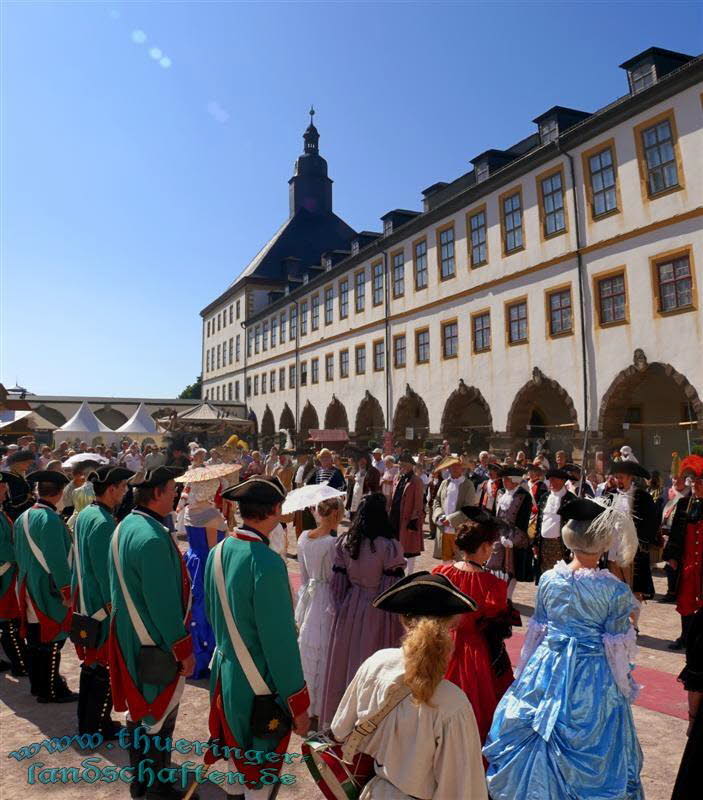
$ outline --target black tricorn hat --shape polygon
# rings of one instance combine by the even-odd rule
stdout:
[[[30,461],[34,461],[35,457],[31,451],[27,450],[18,450],[8,456],[6,462],[8,466],[18,463],[25,463]]]
[[[477,610],[478,606],[472,598],[458,590],[444,575],[423,571],[404,577],[374,599],[372,605],[381,610],[408,615],[446,617]]]
[[[590,522],[597,518],[606,510],[607,507],[587,498],[577,498],[563,505],[558,512],[563,521],[573,520]]]
[[[545,479],[557,478],[565,481],[571,479],[571,474],[564,469],[555,468],[547,470],[545,474]]]
[[[152,488],[166,484],[169,480],[173,480],[183,474],[185,470],[177,467],[164,466],[160,466],[153,469],[136,473],[130,481],[132,486],[136,488]]]
[[[37,470],[27,475],[26,478],[27,482],[31,484],[42,482],[43,483],[51,483],[60,488],[64,486],[70,482],[70,480],[64,473],[53,470]]]
[[[462,506],[460,510],[470,521],[480,523],[493,522],[497,522],[497,517],[491,514],[484,509],[478,506]]]
[[[11,472],[4,471],[0,473],[0,482],[6,483],[11,491],[18,493],[23,491],[30,492],[30,487],[27,481],[24,477]]]
[[[415,465],[415,462],[409,450],[403,450],[401,454],[397,458],[398,463],[403,463]]]
[[[124,467],[112,465],[104,465],[92,471],[87,475],[87,479],[93,482],[103,484],[112,485],[132,478],[136,473]]]
[[[624,474],[647,479],[651,477],[649,472],[637,462],[631,461],[616,461],[611,464],[609,471],[609,475],[620,474]]]
[[[227,500],[234,501],[240,501],[265,505],[270,505],[282,502],[286,496],[286,491],[282,483],[277,477],[256,475],[251,477],[245,481],[222,492],[222,497]]]
[[[527,468],[508,465],[506,466],[501,466],[500,473],[501,477],[523,477]]]

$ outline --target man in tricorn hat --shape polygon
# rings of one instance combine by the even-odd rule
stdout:
[[[447,469],[448,477],[442,481],[435,497],[432,508],[432,519],[437,527],[438,547],[441,547],[441,555],[443,563],[448,564],[455,560],[455,543],[456,537],[455,528],[468,520],[460,509],[466,506],[473,506],[477,504],[478,498],[474,484],[466,475],[466,470],[460,458],[449,454],[434,468],[434,473],[441,474]]]
[[[270,798],[274,789],[261,778],[280,769],[280,762],[258,764],[242,755],[252,749],[266,753],[285,754],[290,737],[290,724],[298,735],[305,736],[309,726],[308,708],[310,703],[302,669],[285,562],[270,547],[269,535],[279,523],[285,491],[277,477],[253,476],[237,486],[225,490],[223,497],[238,503],[243,524],[211,551],[206,568],[205,585],[207,614],[215,633],[216,647],[211,676],[210,735],[233,750],[234,770],[246,776],[246,787],[228,786],[226,791],[235,796],[239,790],[247,800]],[[206,763],[213,763],[219,755],[210,751],[206,757]]]
[[[0,660],[0,671],[12,670],[13,677],[22,677],[27,675],[27,663],[26,644],[20,633],[21,615],[16,590],[17,566],[12,527],[12,521],[0,506],[0,642],[10,661]],[[22,479],[9,473],[0,472],[0,505],[6,497],[9,484]]]
[[[190,580],[179,551],[165,523],[165,517],[172,511],[176,492],[175,478],[183,472],[178,468],[161,466],[133,478],[135,506],[114,531],[110,541],[109,575],[112,618],[109,645],[110,678],[115,710],[128,710],[127,720],[129,756],[134,775],[130,788],[131,797],[166,798],[174,800],[185,794],[174,785],[160,779],[157,774],[168,774],[172,753],[159,746],[154,737],[172,737],[186,678],[192,673],[195,665],[189,628],[191,599]]]
[[[28,662],[31,691],[40,703],[63,703],[77,700],[77,694],[70,691],[60,672],[61,651],[70,630],[72,617],[71,574],[71,539],[67,528],[56,509],[68,480],[64,474],[54,471],[43,470],[31,473],[28,477],[29,482],[37,487],[38,500],[18,517],[14,524],[15,548],[18,566],[18,596],[28,647]]]
[[[548,485],[548,492],[539,498],[534,546],[536,561],[535,580],[538,584],[541,575],[554,567],[557,562],[564,558],[567,552],[561,536],[562,520],[561,511],[566,504],[576,499],[576,495],[567,489],[566,483],[569,479],[569,473],[562,469],[555,468],[547,470],[545,475]]]
[[[25,510],[32,507],[34,500],[31,487],[24,476],[34,463],[34,454],[27,450],[17,450],[7,457],[7,471],[18,479],[9,483],[7,496],[4,502],[4,510],[13,522]]]
[[[109,574],[110,539],[116,526],[115,511],[119,506],[127,490],[127,481],[135,474],[125,467],[106,465],[89,474],[96,499],[77,515],[74,531],[74,557],[72,586],[76,609],[80,614],[92,617],[99,623],[100,633],[94,647],[75,646],[81,663],[78,709],[78,734],[100,732],[105,739],[113,739],[121,726],[111,720],[112,702],[109,669],[109,636],[111,604]]]

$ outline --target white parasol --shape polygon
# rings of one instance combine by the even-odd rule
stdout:
[[[346,496],[346,491],[334,489],[326,483],[303,486],[288,493],[282,508],[282,514],[288,514],[316,506],[323,501],[333,498],[340,498]]]
[[[181,476],[174,480],[178,483],[193,483],[217,479],[230,475],[242,469],[242,465],[233,463],[223,463],[191,468]]]
[[[96,453],[86,452],[73,455],[62,463],[62,468],[73,468],[85,462],[91,462],[100,466],[110,464],[109,459]]]

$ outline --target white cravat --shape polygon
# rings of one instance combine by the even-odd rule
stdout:
[[[563,487],[557,492],[551,491],[546,501],[542,516],[541,534],[542,538],[549,539],[555,539],[559,538],[561,529],[561,519],[558,512],[563,497],[566,493],[567,489]]]
[[[466,478],[462,476],[456,479],[449,478],[445,499],[445,514],[447,516],[456,512],[459,493],[459,488]]]
[[[613,507],[625,514],[631,515],[631,509],[634,492],[634,485],[627,491],[618,490],[613,499]],[[621,540],[617,532],[613,539],[608,555],[608,561],[620,561]]]
[[[509,508],[512,502],[513,498],[515,492],[518,487],[516,486],[509,490],[507,489],[502,493],[498,499],[497,504],[497,510],[502,510],[500,511],[506,512]]]

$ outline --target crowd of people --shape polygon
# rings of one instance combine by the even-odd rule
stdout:
[[[1,450],[0,479],[0,640],[9,660],[1,667],[29,680],[29,690],[40,703],[77,702],[78,731],[115,739],[121,731],[112,710],[127,711],[132,797],[179,798],[185,793],[169,779],[170,753],[148,744],[172,735],[187,679],[210,678],[210,741],[228,747],[229,766],[246,784],[222,786],[230,796],[273,798],[264,776],[278,773],[292,732],[372,757],[374,768],[361,788],[361,800],[398,798],[492,800],[526,797],[643,799],[642,758],[630,706],[639,690],[631,672],[642,605],[655,596],[651,565],[665,560],[669,589],[659,602],[675,602],[683,625],[672,649],[689,648],[682,680],[688,693],[691,726],[673,798],[688,799],[700,786],[703,608],[703,458],[691,455],[679,462],[669,484],[646,470],[627,446],[615,452],[604,474],[583,472],[563,451],[526,460],[525,454],[456,454],[446,441],[435,455],[413,454],[398,443],[392,451],[288,451],[274,447],[265,456],[235,437],[210,450],[177,438],[163,448],[126,441],[113,450],[78,442],[53,449],[25,440]],[[538,596],[515,672],[504,644],[521,618],[511,601],[517,582],[536,582]],[[79,692],[72,692],[60,671],[61,650],[70,638],[81,662]],[[287,558],[297,558],[301,585],[292,601]],[[416,560],[428,546],[437,562],[432,572],[416,571]],[[269,763],[252,763],[251,749],[271,754]],[[155,782],[144,779],[148,751]],[[221,753],[212,746],[205,758],[212,765]],[[189,541],[184,555],[178,547],[179,532]]]

